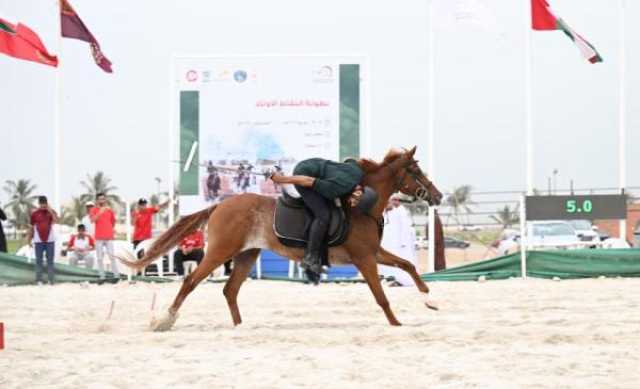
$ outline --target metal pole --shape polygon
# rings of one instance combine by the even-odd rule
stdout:
[[[169,211],[168,220],[169,226],[173,225],[175,221],[174,215],[175,215],[175,167],[172,161],[180,158],[173,158],[176,154],[176,147],[174,143],[176,124],[176,114],[175,110],[176,96],[175,80],[174,76],[175,68],[175,56],[172,55],[169,68],[169,85],[170,103],[169,110],[170,114],[169,123],[169,139],[168,137],[169,151],[168,155],[169,157],[169,198],[168,213]]]
[[[435,214],[437,210],[437,206],[429,206],[428,223],[428,261],[427,272],[430,273],[435,272]]]
[[[434,154],[435,150],[435,30],[434,26],[435,20],[435,0],[429,1],[429,21],[428,25],[429,45],[429,72],[428,76],[429,106],[428,115],[429,113],[428,124],[428,158],[429,174],[432,180],[436,180],[436,175],[435,158]],[[437,209],[435,206],[430,206],[428,217],[428,259],[427,272],[431,273],[435,271],[435,213]]]
[[[521,274],[523,279],[527,279],[526,267],[527,269],[527,249],[526,226],[526,197],[523,193],[520,198],[520,242],[521,264]]]
[[[61,174],[61,139],[61,109],[63,97],[62,90],[62,78],[61,61],[59,61],[56,71],[55,85],[56,85],[55,111],[54,134],[54,183],[53,206],[60,216],[62,211],[61,196],[61,188],[60,184]],[[57,19],[58,23],[58,34],[57,40],[58,58],[62,58],[62,44],[61,17],[60,15]],[[61,15],[60,9],[61,9],[59,0],[55,1],[57,8],[57,14]]]
[[[619,184],[621,192],[624,193],[626,185],[626,83],[626,46],[625,31],[626,25],[625,4],[625,0],[619,0],[619,39],[620,43],[619,58]],[[626,229],[627,223],[626,219],[621,219],[619,223],[620,232],[619,237],[626,241]]]
[[[434,24],[435,20],[434,13],[434,0],[429,1],[429,21],[428,25],[429,43],[429,54],[428,93],[429,107],[428,112],[429,116],[428,121],[428,158],[429,174],[432,181],[436,181],[435,174],[436,174],[434,153],[435,147],[434,142],[435,144],[435,31]]]
[[[522,23],[525,27],[525,113],[526,139],[526,152],[527,158],[526,162],[527,178],[527,193],[532,196],[534,187],[534,149],[533,145],[534,139],[532,119],[532,48],[531,25],[531,7],[529,1],[525,1],[526,6],[525,17],[525,23]]]

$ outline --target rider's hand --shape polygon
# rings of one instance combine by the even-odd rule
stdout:
[[[361,199],[363,194],[362,187],[358,185],[354,190],[351,195],[349,199],[349,204],[353,207],[357,206]]]
[[[274,170],[275,171],[272,171],[269,177],[270,179],[276,183],[279,183],[281,177],[284,177],[280,173]]]

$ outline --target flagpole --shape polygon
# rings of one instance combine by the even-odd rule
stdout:
[[[625,26],[626,22],[625,9],[625,0],[619,0],[619,90],[619,178],[620,191],[624,193],[626,186],[626,83],[626,51]],[[620,232],[619,237],[626,240],[626,219],[621,219],[619,223]]]
[[[429,1],[429,24],[428,28],[429,34],[429,59],[428,90],[429,108],[428,112],[429,116],[428,121],[428,158],[429,174],[432,181],[435,181],[436,174],[434,153],[435,131],[435,52],[434,3],[436,0]],[[435,269],[435,206],[430,206],[428,220],[428,262],[427,271],[431,274]]]
[[[170,103],[169,110],[169,131],[168,135],[169,151],[168,155],[169,157],[169,205],[168,209],[169,213],[168,221],[170,226],[174,224],[175,220],[175,184],[176,180],[175,175],[175,166],[170,162],[175,160],[176,152],[175,138],[176,136],[176,114],[175,110],[176,96],[175,79],[174,75],[175,71],[175,55],[172,52],[169,67],[169,99]]]
[[[534,139],[532,117],[532,45],[531,22],[531,0],[525,0],[526,6],[525,17],[526,19],[524,24],[525,28],[525,116],[526,138],[526,164],[527,186],[527,193],[532,196],[534,187]]]
[[[62,56],[62,45],[60,0],[54,0],[57,7],[58,22],[57,35],[57,55],[59,59],[55,74],[56,95],[54,105],[55,109],[54,138],[54,193],[53,200],[54,207],[60,216],[62,211],[60,177],[61,179],[61,128],[62,82],[61,65],[63,61],[61,60]]]

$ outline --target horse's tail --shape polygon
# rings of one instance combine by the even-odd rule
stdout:
[[[215,203],[214,205],[193,214],[183,217],[166,231],[158,237],[148,250],[145,251],[144,257],[137,261],[133,261],[120,257],[117,258],[124,264],[135,269],[141,269],[147,266],[157,258],[169,251],[173,247],[177,245],[181,240],[203,226],[208,220],[211,214],[217,206]]]

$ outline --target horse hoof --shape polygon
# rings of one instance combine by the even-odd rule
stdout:
[[[393,326],[397,326],[398,327],[403,325],[401,323],[396,321],[396,322],[389,323]]]
[[[439,310],[439,306],[438,306],[437,302],[431,299],[427,299],[425,302],[426,307],[432,310]]]
[[[154,318],[152,319],[150,325],[150,329],[155,332],[161,332],[168,331],[172,328],[178,317],[177,312],[176,314],[172,314],[168,312],[158,319]]]

